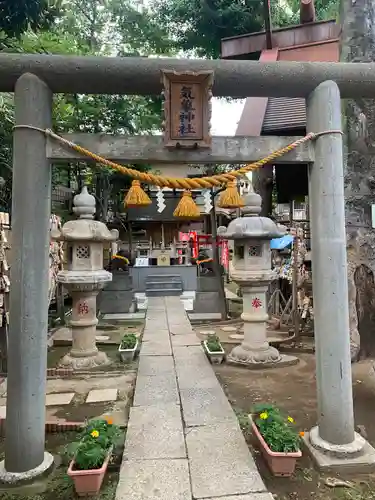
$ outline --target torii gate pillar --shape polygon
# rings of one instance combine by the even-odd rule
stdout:
[[[48,302],[48,279],[49,225],[51,206],[51,172],[50,163],[46,157],[46,139],[44,134],[32,127],[43,129],[51,127],[52,101],[52,93],[45,83],[34,75],[26,73],[18,79],[15,88],[15,124],[31,127],[15,129],[14,136],[12,209],[12,246],[9,341],[8,346],[8,366],[5,453],[5,460],[0,465],[0,479],[4,482],[15,483],[36,477],[53,466],[53,456],[45,451],[45,405],[47,358]]]
[[[307,132],[324,132],[332,129],[333,133],[320,136],[315,142],[315,163],[310,167],[309,178],[309,192],[311,227],[314,312],[318,414],[318,426],[313,428],[305,439],[312,455],[321,468],[361,467],[375,464],[375,450],[359,435],[355,432],[354,427],[348,298],[347,265],[344,199],[343,160],[343,144],[341,132],[341,107],[340,92],[336,83],[332,81],[324,81],[312,92],[307,100]]]

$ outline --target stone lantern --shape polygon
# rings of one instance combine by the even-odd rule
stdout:
[[[69,325],[72,333],[72,347],[70,351],[61,361],[61,365],[75,369],[89,369],[101,365],[110,363],[105,353],[98,350],[96,346],[96,328],[98,321],[96,315],[96,301],[98,293],[106,284],[112,280],[112,274],[103,269],[103,250],[105,242],[112,242],[113,236],[104,223],[94,220],[95,208],[95,198],[87,192],[87,187],[83,187],[82,192],[74,197],[73,202],[74,206],[73,211],[77,216],[77,220],[68,221],[60,231],[55,231],[51,234],[53,239],[66,242],[67,246],[67,268],[59,272],[56,280],[63,285],[69,292],[72,298],[72,313]]]
[[[245,365],[251,368],[268,367],[281,364],[286,361],[290,364],[292,360],[290,356],[282,356],[277,349],[269,345],[267,338],[267,323],[268,317],[266,296],[269,285],[276,277],[271,268],[271,259],[270,240],[284,235],[279,226],[269,218],[259,216],[262,201],[260,196],[251,190],[244,196],[245,206],[242,210],[242,216],[231,221],[226,231],[221,231],[220,237],[233,241],[234,245],[233,252],[233,259],[230,264],[230,274],[232,278],[241,289],[243,298],[243,309],[242,318],[244,322],[244,336],[241,344],[233,348],[227,359],[229,363]]]

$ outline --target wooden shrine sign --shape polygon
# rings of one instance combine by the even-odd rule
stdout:
[[[213,71],[187,72],[179,72],[162,70],[162,82],[164,86],[164,145],[168,148],[211,148],[210,124],[211,116],[211,102],[212,94],[211,90],[213,83]]]

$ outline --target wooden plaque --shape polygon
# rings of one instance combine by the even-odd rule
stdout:
[[[210,124],[211,116],[211,102],[212,94],[211,90],[213,83],[213,71],[189,72],[178,72],[162,70],[162,80],[164,87],[164,145],[168,148],[211,148]]]

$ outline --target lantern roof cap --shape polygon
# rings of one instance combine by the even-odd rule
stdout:
[[[241,210],[242,216],[232,220],[228,226],[226,231],[221,231],[219,235],[226,239],[249,239],[268,240],[281,237],[285,234],[278,224],[269,218],[258,216],[261,211],[262,199],[260,195],[254,192],[251,182],[249,184],[249,188],[247,194],[243,197],[245,205]]]
[[[77,219],[66,222],[60,230],[51,231],[51,235],[52,239],[62,241],[106,242],[115,240],[114,236],[103,222],[94,220],[94,218],[96,207],[95,197],[90,194],[89,193],[86,186],[84,186],[81,192],[74,197],[73,202],[74,206],[72,211],[77,215]]]
[[[87,186],[83,186],[81,193],[74,196],[73,202],[74,208],[73,206],[73,211],[77,216],[78,218],[85,219],[93,219],[96,211],[96,204],[95,197],[88,192]]]

